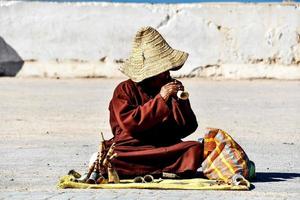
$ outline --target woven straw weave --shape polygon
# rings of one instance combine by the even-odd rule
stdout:
[[[121,66],[120,71],[126,75],[132,80],[136,82],[140,82],[145,79],[159,74],[166,71],[171,70],[178,70],[184,64],[188,57],[188,53],[171,48],[165,40],[158,31],[151,27],[142,27],[137,33],[134,39],[132,51],[130,57],[125,62],[123,66]]]

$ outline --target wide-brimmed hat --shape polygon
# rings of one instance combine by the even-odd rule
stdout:
[[[142,27],[137,33],[134,39],[132,51],[130,57],[124,63],[120,68],[121,73],[122,72],[135,82],[140,82],[145,79],[152,77],[166,71],[171,70],[176,70],[180,69],[187,59],[188,53],[181,51],[173,49],[165,40],[158,31],[151,27]]]

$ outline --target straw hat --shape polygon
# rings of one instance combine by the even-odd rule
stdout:
[[[134,39],[132,51],[130,57],[125,62],[123,66],[121,66],[120,71],[122,72],[132,80],[135,82],[140,82],[145,79],[159,74],[166,71],[171,70],[176,70],[180,69],[187,59],[188,53],[171,48],[165,40],[158,31],[151,27],[142,27],[137,33]]]

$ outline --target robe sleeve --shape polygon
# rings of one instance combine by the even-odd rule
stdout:
[[[122,129],[130,133],[137,133],[142,132],[149,129],[167,119],[171,111],[166,103],[160,95],[160,94],[156,95],[153,99],[151,99],[143,105],[135,105],[130,96],[123,91],[117,90],[111,102],[113,106],[113,111],[116,117],[117,122]]]
[[[189,135],[195,131],[197,129],[198,125],[196,117],[194,113],[191,108],[189,100],[183,100],[172,98],[172,113],[175,120],[176,124],[178,127],[178,132],[180,137],[183,138]]]

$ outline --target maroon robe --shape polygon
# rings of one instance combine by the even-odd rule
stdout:
[[[105,143],[109,146],[115,141],[116,145],[115,151],[119,156],[112,161],[119,175],[132,176],[150,174],[160,174],[163,172],[169,172],[178,174],[195,173],[201,163],[202,159],[203,147],[201,143],[194,141],[181,141],[181,139],[189,135],[195,131],[198,125],[194,114],[190,106],[189,100],[182,100],[172,97],[167,104],[158,92],[152,96],[145,92],[142,86],[129,79],[119,84],[116,88],[109,106],[110,116],[110,123],[114,137]]]

